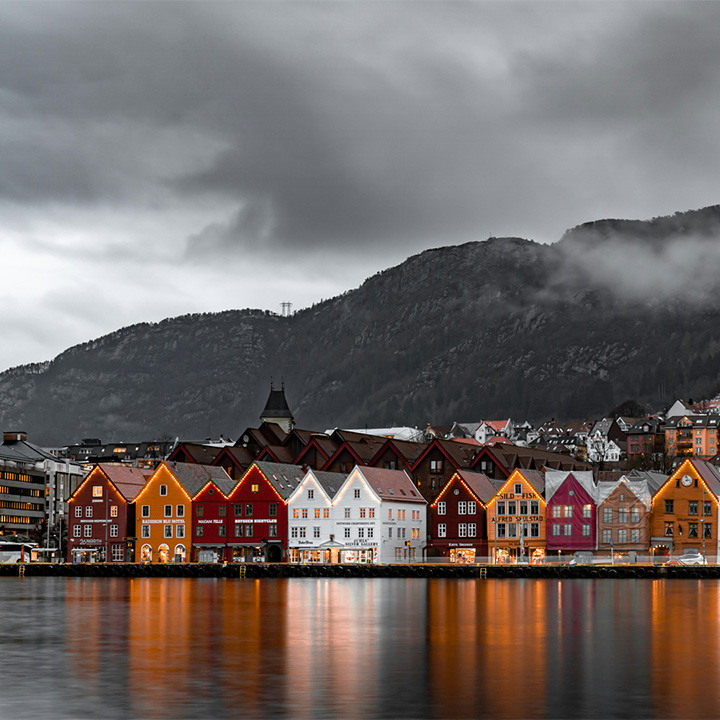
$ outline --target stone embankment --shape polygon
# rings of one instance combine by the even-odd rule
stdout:
[[[104,564],[59,564],[30,563],[0,565],[0,577],[50,577],[122,577],[135,578],[158,577],[207,578],[298,578],[308,577],[361,578],[514,579],[596,579],[608,578],[667,579],[672,578],[703,579],[720,578],[720,565],[694,566],[612,565],[569,566],[565,565],[502,566],[482,565],[417,564],[365,565],[300,565],[255,563],[249,564],[209,564],[201,563],[171,564],[138,564],[126,563]]]

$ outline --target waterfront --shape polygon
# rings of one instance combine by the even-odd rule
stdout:
[[[379,718],[402,717],[715,717],[720,695],[715,679],[720,671],[720,583],[716,580],[534,580],[342,579],[308,578],[248,580],[160,578],[1,578],[0,648],[3,660],[2,718],[72,717],[147,718],[265,717],[269,716]]]

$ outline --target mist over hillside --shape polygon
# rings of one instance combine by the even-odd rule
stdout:
[[[282,381],[299,425],[310,428],[437,424],[502,416],[537,421],[551,417],[567,420],[599,415],[630,397],[657,408],[677,397],[708,397],[720,388],[720,305],[717,293],[720,274],[720,205],[648,221],[606,220],[577,226],[552,246],[518,238],[500,238],[426,251],[368,279],[361,287],[287,317],[253,309],[178,317],[153,324],[135,325],[66,351],[49,363],[14,368],[0,374],[0,418],[4,428],[26,429],[32,440],[46,444],[67,444],[89,436],[128,441],[166,436],[197,439],[224,434],[234,437],[246,426],[256,424],[272,379]]]

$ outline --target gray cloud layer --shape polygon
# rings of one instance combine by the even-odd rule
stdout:
[[[19,265],[30,248],[53,278],[71,255],[84,274],[106,274],[106,323],[91,323],[99,332],[164,311],[179,312],[276,302],[278,290],[262,295],[268,277],[305,273],[317,284],[329,271],[336,285],[323,284],[323,295],[347,289],[365,276],[424,248],[507,234],[554,242],[570,225],[601,217],[649,217],[717,202],[720,35],[720,3],[462,2],[18,3],[0,3],[0,131],[3,143],[0,200],[5,225],[0,250]],[[209,289],[198,284],[198,267],[209,284],[220,269],[259,279]],[[172,303],[147,278],[172,266],[178,295]],[[51,291],[70,295],[67,308],[82,307],[81,282],[55,283]],[[296,306],[318,299],[316,289],[291,285]]]

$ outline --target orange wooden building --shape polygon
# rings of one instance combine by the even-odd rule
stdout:
[[[136,508],[136,548],[135,557],[138,562],[183,562],[191,558],[192,498],[200,492],[209,481],[225,481],[229,479],[223,468],[204,465],[164,461],[157,468],[134,501]]]
[[[684,460],[653,497],[651,515],[651,552],[656,555],[679,555],[695,551],[702,553],[713,559],[718,555],[718,512],[720,492],[720,472],[708,462],[697,458]]]
[[[539,471],[515,469],[510,475],[487,506],[486,510],[488,534],[488,547],[494,562],[543,562],[546,552],[546,505],[543,495],[545,483],[543,474]]]

